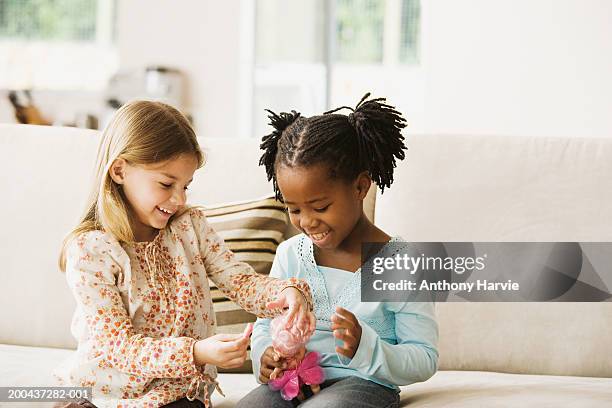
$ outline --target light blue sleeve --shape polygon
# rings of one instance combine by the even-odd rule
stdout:
[[[430,302],[407,302],[405,303],[386,303],[391,308],[395,308],[395,331],[398,344],[391,344],[381,339],[376,331],[366,323],[361,321],[362,333],[360,343],[355,355],[350,359],[342,356],[339,360],[349,367],[357,370],[364,374],[398,386],[424,381],[428,379],[437,371],[438,361],[437,343],[438,339],[438,328],[435,318],[434,304]]]
[[[259,383],[260,360],[263,353],[272,343],[272,342],[269,332],[270,323],[271,319],[265,318],[258,318],[255,323],[251,339],[251,356],[253,371],[257,382]],[[286,241],[277,247],[277,252],[273,262],[269,276],[281,279],[285,279],[288,277],[286,272],[287,256],[287,249],[285,245],[283,245]]]

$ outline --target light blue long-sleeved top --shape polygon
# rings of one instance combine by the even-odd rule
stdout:
[[[312,242],[306,235],[300,234],[282,243],[277,250],[270,276],[283,279],[294,277],[307,280],[313,293],[314,311],[317,319],[315,332],[306,346],[308,351],[319,351],[322,356],[321,363],[327,380],[347,376],[357,376],[391,388],[427,380],[436,372],[438,359],[437,345],[438,333],[433,302],[360,302],[361,270],[354,272],[317,266],[314,258]],[[352,360],[335,352],[335,346],[342,344],[332,336],[331,318],[337,306],[341,306],[355,314],[362,328],[361,341]],[[269,333],[270,319],[258,319],[254,327],[251,346],[251,355],[255,377],[259,379],[260,361],[261,355],[272,343]],[[392,242],[402,241],[395,237]]]

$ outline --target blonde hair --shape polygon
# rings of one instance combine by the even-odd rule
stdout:
[[[85,211],[76,227],[64,239],[60,253],[59,266],[61,271],[65,271],[66,263],[66,250],[72,239],[85,232],[99,230],[110,233],[120,242],[133,242],[134,238],[124,194],[117,184],[110,178],[109,170],[115,160],[122,159],[132,165],[143,165],[157,163],[172,159],[182,154],[193,154],[197,159],[199,168],[204,164],[204,157],[199,145],[194,131],[186,117],[173,107],[160,102],[137,100],[123,105],[115,114],[104,130],[97,154],[93,187],[86,205]],[[169,222],[189,209],[185,207],[181,212],[173,214]]]

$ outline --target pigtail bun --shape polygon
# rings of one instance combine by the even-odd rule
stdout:
[[[292,124],[300,117],[300,113],[293,110],[289,113],[285,112],[278,114],[266,109],[266,111],[271,114],[267,117],[272,121],[269,124],[274,128],[273,132],[263,137],[259,148],[265,151],[264,152],[260,159],[259,164],[265,166],[268,181],[272,180],[275,193],[277,200],[282,200],[275,176],[275,162],[278,150],[278,142],[282,135],[284,130],[288,128]]]
[[[358,140],[359,159],[368,170],[372,179],[380,188],[382,193],[385,187],[390,187],[393,182],[393,173],[396,166],[396,159],[401,160],[405,159],[405,151],[404,137],[400,132],[406,125],[406,121],[394,107],[386,104],[386,98],[378,98],[370,100],[365,100],[371,95],[368,93],[360,100],[353,112],[346,117],[355,130]]]

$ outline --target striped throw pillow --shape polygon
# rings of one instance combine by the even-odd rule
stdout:
[[[283,204],[271,197],[244,202],[204,207],[208,222],[224,241],[229,249],[234,252],[238,260],[248,263],[259,273],[267,275],[270,271],[277,247],[284,239],[288,226],[288,218]],[[218,333],[239,333],[243,331],[247,323],[256,321],[256,317],[242,309],[238,305],[226,298],[210,279],[209,281],[217,321]],[[219,372],[252,372],[252,365],[250,357],[241,368],[233,369],[224,369],[218,368]]]

